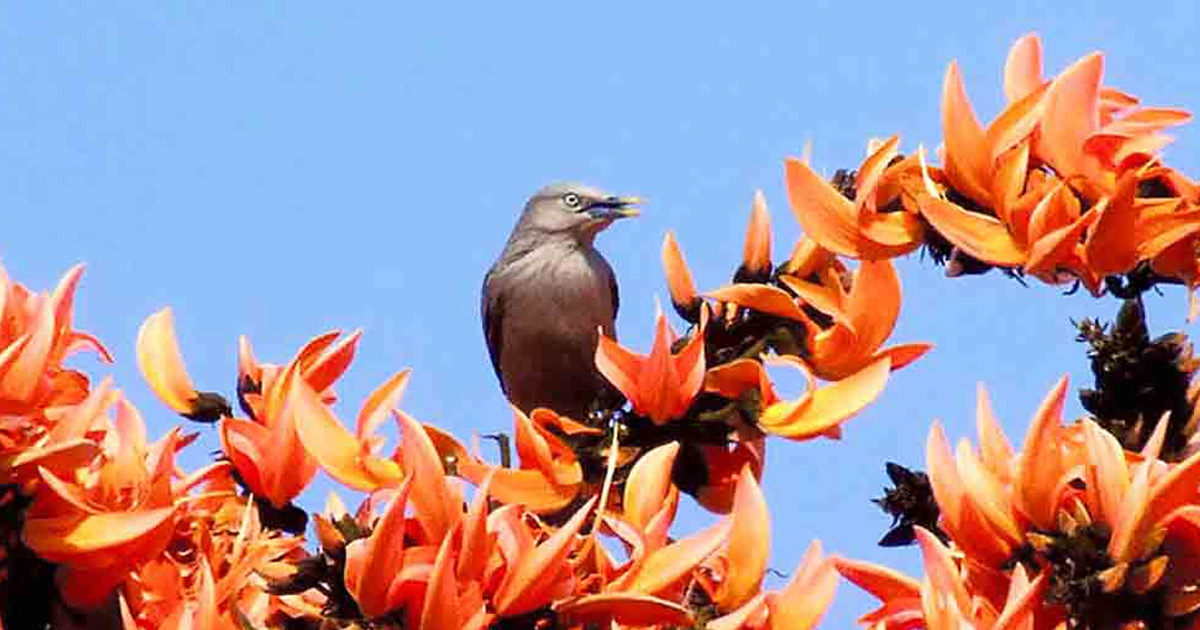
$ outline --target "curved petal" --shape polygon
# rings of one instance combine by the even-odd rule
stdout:
[[[721,610],[733,610],[745,603],[757,593],[760,587],[768,564],[770,551],[770,518],[765,499],[751,469],[747,466],[743,469],[735,492],[728,546],[722,553],[728,563],[728,570],[712,598]]]
[[[1004,68],[1004,91],[1007,98],[1010,102],[1017,101],[1039,89],[1044,82],[1042,75],[1042,47],[1040,39],[1036,34],[1030,33],[1019,38],[1010,49]]]
[[[138,365],[147,383],[163,403],[181,415],[191,413],[196,391],[185,369],[174,330],[171,308],[165,308],[149,316],[140,328],[136,344]]]
[[[677,492],[671,481],[671,471],[680,447],[679,442],[671,442],[655,448],[641,456],[631,470],[624,486],[623,504],[625,519],[632,525],[640,530],[644,530],[666,501],[669,494],[673,491]]]
[[[959,192],[985,206],[991,206],[990,183],[992,167],[991,156],[984,130],[977,119],[965,92],[956,62],[950,62],[944,78],[941,108],[945,150],[945,172],[952,186]]]
[[[742,269],[751,274],[755,275],[770,274],[772,265],[771,258],[771,225],[765,197],[760,189],[754,195],[750,219],[748,225],[743,251]]]
[[[668,231],[664,238],[661,256],[670,295],[674,306],[681,316],[688,317],[699,305],[698,293],[688,266],[672,232]]]
[[[305,449],[330,476],[349,487],[370,492],[380,487],[396,485],[403,479],[403,472],[397,463],[364,452],[364,445],[342,425],[327,406],[319,400],[318,394],[306,383],[299,383],[294,387],[293,398],[296,433]],[[366,465],[368,459],[373,460],[371,466]]]
[[[809,439],[822,434],[853,416],[873,401],[882,391],[887,381],[891,366],[891,359],[886,356],[875,361],[855,374],[829,385],[819,388],[795,401],[784,401],[771,406],[764,410],[758,421],[763,430],[776,435],[797,440]]]
[[[613,623],[628,627],[647,627],[656,626],[679,627],[690,627],[695,623],[688,610],[676,603],[639,593],[600,593],[574,598],[554,605],[561,627],[607,627]]]
[[[924,195],[920,201],[920,211],[938,232],[951,242],[975,258],[994,265],[1012,267],[1022,264],[1026,257],[1003,223],[992,217],[966,210],[951,202]]]

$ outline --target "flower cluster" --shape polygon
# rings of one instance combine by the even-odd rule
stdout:
[[[939,260],[950,260],[950,274],[978,272],[996,267],[1051,283],[1078,282],[1096,295],[1105,291],[1132,296],[1157,282],[1182,283],[1193,289],[1200,283],[1200,264],[1195,253],[1200,240],[1200,186],[1163,162],[1157,153],[1172,139],[1162,131],[1190,120],[1189,113],[1176,109],[1141,107],[1137,98],[1102,84],[1103,57],[1099,52],[1084,57],[1052,79],[1043,79],[1041,41],[1032,34],[1015,42],[1004,69],[1004,91],[1009,104],[986,128],[979,122],[968,99],[956,64],[948,66],[943,87],[941,168],[928,164],[923,151],[899,157],[897,137],[877,145],[844,191],[823,180],[801,160],[787,160],[787,188],[793,209],[809,236],[839,255],[868,260],[889,259],[926,245]]]
[[[770,216],[762,193],[754,196],[741,262],[726,285],[700,293],[673,234],[666,235],[661,258],[674,311],[689,327],[679,336],[661,311],[648,355],[600,337],[594,364],[624,400],[598,401],[588,418],[572,418],[552,409],[515,410],[512,436],[499,434],[500,462],[401,409],[411,371],[394,372],[363,400],[352,427],[338,418],[336,388],[353,363],[362,334],[333,331],[313,337],[282,365],[258,360],[247,338],[239,339],[235,396],[198,390],[188,374],[169,308],[148,316],[138,334],[135,357],[147,384],[166,407],[193,422],[214,424],[221,444],[212,463],[190,472],[175,461],[198,437],[176,427],[152,442],[141,414],[108,378],[97,383],[63,363],[79,349],[113,360],[103,343],[73,327],[73,299],[83,268],[72,268],[52,292],[36,293],[0,274],[0,628],[263,629],[396,628],[446,630],[705,628],[712,630],[806,630],[817,625],[843,576],[881,600],[860,622],[873,629],[1200,628],[1200,363],[1181,332],[1150,338],[1140,293],[1160,282],[1200,286],[1200,187],[1159,160],[1166,129],[1189,118],[1180,110],[1139,107],[1134,97],[1101,85],[1102,56],[1090,54],[1053,79],[1042,79],[1040,40],[1028,35],[1014,45],[1005,70],[1006,108],[987,128],[977,122],[954,64],[947,71],[942,100],[944,142],[937,167],[921,152],[901,157],[898,138],[873,142],[860,169],[824,180],[803,160],[789,159],[784,170],[791,207],[804,232],[781,263],[773,260]],[[1010,274],[1081,285],[1125,300],[1113,326],[1086,319],[1076,325],[1097,379],[1079,398],[1089,415],[1064,423],[1068,381],[1057,383],[1034,415],[1019,451],[1009,442],[981,386],[977,408],[978,444],[963,440],[952,449],[939,423],[929,431],[925,473],[887,464],[895,488],[876,502],[895,519],[880,545],[920,544],[926,574],[920,581],[875,564],[828,555],[814,541],[782,589],[763,589],[771,550],[770,512],[760,485],[770,436],[796,441],[843,437],[844,423],[881,395],[891,373],[923,356],[929,343],[887,345],[901,309],[901,283],[891,260],[923,246],[958,275],[1000,267]],[[321,471],[362,499],[352,511],[336,492],[312,515],[294,503]],[[682,533],[674,521],[685,494],[712,513],[707,528]],[[772,376],[777,366],[800,371],[806,389],[793,399],[781,394]],[[389,452],[384,432],[393,421],[400,440]]]

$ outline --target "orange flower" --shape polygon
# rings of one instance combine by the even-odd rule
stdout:
[[[34,294],[21,284],[11,282],[0,266],[0,409],[7,415],[36,415],[37,410],[46,407],[77,402],[86,394],[86,378],[77,372],[65,369],[60,365],[64,359],[77,350],[86,348],[95,351],[103,361],[111,363],[111,356],[101,343],[92,336],[72,328],[72,313],[74,294],[83,271],[82,264],[68,270],[52,293]]]
[[[603,335],[600,336],[595,359],[598,370],[629,399],[635,412],[648,417],[656,424],[663,424],[684,414],[702,386],[705,368],[703,336],[704,325],[703,321],[682,349],[676,355],[671,352],[674,335],[660,310],[657,316],[655,337],[650,355],[642,355],[632,352]]]
[[[390,458],[379,455],[384,439],[374,434],[391,409],[397,406],[406,386],[411,370],[404,370],[394,375],[368,396],[358,415],[355,435],[346,430],[329,407],[322,402],[316,392],[305,383],[298,384],[294,398],[297,434],[305,448],[325,471],[338,481],[352,488],[367,491],[397,485],[403,477],[399,450]]]
[[[765,432],[796,440],[808,440],[822,435],[835,438],[840,437],[840,424],[854,415],[877,397],[886,383],[891,366],[891,357],[882,356],[858,372],[830,385],[818,388],[808,367],[801,359],[791,356],[767,357],[768,362],[797,368],[807,379],[807,392],[795,400],[780,400],[761,362],[751,359],[740,359],[709,370],[706,379],[705,389],[735,400],[748,390],[757,390],[762,411],[758,419],[758,426]]]
[[[1191,119],[1187,112],[1172,109],[1136,108],[1137,99],[1100,86],[1103,60],[1099,52],[1083,58],[1049,83],[1041,79],[1041,43],[1035,36],[1025,36],[1012,47],[1005,73],[1005,88],[1011,103],[986,131],[979,124],[968,101],[955,63],[947,71],[942,104],[945,145],[945,169],[925,176],[923,190],[916,193],[921,213],[942,236],[975,258],[1001,267],[1020,267],[1050,284],[1076,278],[1097,294],[1103,276],[1128,272],[1142,260],[1158,260],[1174,243],[1197,240],[1200,222],[1188,198],[1192,187],[1168,169],[1151,170],[1158,150],[1170,140],[1160,131]],[[1180,183],[1175,198],[1135,198],[1140,183],[1150,180]],[[1161,264],[1167,275],[1196,284],[1194,251],[1183,265]],[[947,199],[936,181],[944,183],[972,203],[964,205]],[[1041,162],[1053,168],[1053,175],[1030,166]]]
[[[814,325],[807,326],[810,334],[808,344],[810,355],[807,362],[817,376],[827,380],[840,380],[858,372],[885,357],[891,359],[891,369],[899,369],[923,355],[932,345],[922,343],[904,344],[879,350],[893,330],[901,305],[901,290],[899,281],[891,261],[863,261],[854,276],[849,293],[843,293],[841,284],[819,285],[786,276],[782,279],[800,298],[831,316],[834,324],[823,330]]]
[[[41,483],[23,533],[26,544],[43,558],[65,566],[60,586],[68,601],[80,606],[93,606],[102,601],[121,580],[132,566],[159,554],[170,539],[178,507],[177,503],[190,488],[229,467],[223,463],[208,467],[177,483],[172,480],[176,452],[191,440],[175,429],[158,442],[148,447],[145,441],[145,427],[139,414],[127,401],[119,400],[117,412],[104,442],[105,457],[97,460],[88,474],[62,478],[45,468],[39,469]]]
[[[278,508],[283,508],[308,485],[316,474],[317,463],[301,444],[295,430],[295,383],[299,366],[294,360],[279,379],[271,382],[269,389],[263,391],[268,402],[253,419],[227,418],[220,425],[222,449],[238,472],[246,487]]]
[[[901,188],[897,186],[882,187],[884,171],[896,153],[898,138],[893,138],[874,151],[858,169],[855,200],[851,201],[801,160],[790,157],[785,163],[785,180],[792,211],[806,234],[824,248],[842,256],[866,260],[892,258],[912,251],[923,243],[923,231],[919,219],[906,206],[895,212],[880,212],[900,197]]]

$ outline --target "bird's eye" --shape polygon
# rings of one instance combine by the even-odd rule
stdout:
[[[581,204],[581,200],[580,196],[574,193],[568,193],[562,196],[562,200],[564,204],[571,208],[578,208]]]

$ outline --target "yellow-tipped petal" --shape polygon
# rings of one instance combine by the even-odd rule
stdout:
[[[192,413],[192,402],[196,396],[196,390],[186,372],[175,334],[171,308],[164,308],[146,319],[139,331],[136,345],[138,365],[147,383],[163,403],[179,414]]]
[[[771,231],[770,218],[764,194],[760,190],[755,192],[743,250],[742,270],[754,276],[769,275],[771,271]]]

